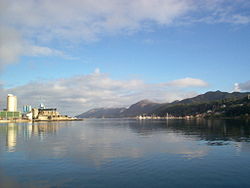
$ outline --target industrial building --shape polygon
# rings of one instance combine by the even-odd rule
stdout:
[[[27,113],[31,112],[32,108],[30,105],[26,105],[24,106],[23,107],[23,113]]]
[[[2,111],[0,111],[0,121],[1,119],[4,120],[9,120],[20,119],[21,117],[21,112],[17,111],[17,97],[11,94],[8,94],[7,97],[7,102],[6,109]]]
[[[7,99],[7,111],[10,112],[16,112],[17,110],[17,97],[11,94],[8,94]]]
[[[21,112],[14,112],[4,111],[0,111],[0,119],[17,119],[21,118]]]
[[[23,106],[23,114],[19,111],[17,109],[17,97],[11,94],[7,94],[7,100],[6,109],[2,111],[0,111],[0,122],[15,122],[40,121],[65,121],[80,120],[82,119],[73,118],[66,115],[61,115],[58,113],[56,108],[46,108],[42,103],[39,108],[33,108],[29,105],[27,105]]]
[[[69,120],[75,120],[75,118],[72,118],[65,115],[60,115],[56,108],[44,108],[46,107],[42,104],[41,103],[40,108],[37,109],[35,108],[32,109],[32,119],[35,121],[52,121]]]

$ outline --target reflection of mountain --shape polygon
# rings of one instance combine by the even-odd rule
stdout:
[[[166,121],[160,120],[138,120],[139,123],[131,122],[130,126],[131,130],[143,135],[144,134],[153,134],[158,131],[173,132],[187,136],[199,138],[200,140],[215,141],[217,140],[228,141],[232,140],[237,141],[250,141],[250,122],[246,121],[234,120],[209,120],[197,119],[195,120],[164,120]]]
[[[18,128],[9,135],[7,131],[7,126],[0,128],[1,141],[2,134],[3,136],[13,143],[16,141],[15,151],[24,153],[30,159],[48,158],[52,159],[59,158],[65,158],[76,163],[82,163],[85,165],[99,165],[116,159],[121,160],[135,160],[157,154],[170,155],[179,155],[190,158],[198,158],[206,156],[213,147],[216,146],[228,144],[231,149],[236,150],[241,147],[238,152],[245,151],[249,151],[250,144],[244,144],[250,140],[250,123],[243,121],[233,121],[211,120],[207,121],[185,120],[151,120],[117,119],[99,119],[97,120],[87,120],[83,122],[70,122],[75,126],[67,127],[68,124],[64,122],[49,124],[33,124],[14,126]],[[65,129],[58,130],[62,125]]]
[[[132,120],[125,120],[121,119],[111,120],[105,119],[103,120],[97,120],[85,121],[85,126],[82,126],[77,132],[73,132],[75,139],[64,137],[65,148],[60,150],[61,151],[60,156],[68,155],[79,163],[88,161],[87,164],[92,164],[99,165],[107,161],[111,161],[116,158],[124,159],[129,158],[136,161],[136,158],[142,158],[146,156],[159,153],[166,154],[180,154],[190,158],[200,157],[206,155],[208,151],[207,145],[190,145],[185,136],[174,133],[168,133],[164,131],[156,125],[154,126],[157,130],[142,136],[134,133],[141,126],[138,121]],[[146,124],[142,132],[153,131]],[[70,152],[66,153],[68,148],[70,148]]]
[[[99,165],[106,161],[109,161],[115,158],[140,158],[150,154],[159,153],[184,155],[189,158],[204,157],[209,151],[209,147],[228,144],[228,141],[247,141],[250,134],[250,130],[249,123],[237,121],[198,121],[170,120],[166,121],[162,120],[142,121],[130,119],[104,119],[100,120],[86,120],[81,128],[72,132],[67,136],[74,134],[75,138],[65,136],[64,139],[65,146],[60,148],[57,147],[52,149],[56,154],[61,156],[68,155],[80,163],[84,161],[91,164]],[[198,142],[201,140],[205,140],[205,142]],[[68,149],[71,152],[67,153]]]
[[[239,142],[235,144],[236,146],[240,152],[250,152],[250,142]]]

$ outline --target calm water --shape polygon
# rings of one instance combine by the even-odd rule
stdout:
[[[101,119],[99,120],[88,120],[81,122],[42,123],[28,124],[0,124],[0,187],[116,187],[231,187],[250,187],[250,122],[233,120],[221,121],[199,121],[169,120],[145,121],[122,119]]]

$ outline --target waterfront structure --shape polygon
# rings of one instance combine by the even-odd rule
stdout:
[[[15,122],[40,121],[66,121],[83,120],[77,118],[66,116],[68,115],[60,115],[56,108],[47,108],[42,104],[40,104],[39,108],[33,108],[32,109],[30,105],[27,105],[23,106],[23,115],[21,112],[17,111],[17,97],[11,94],[8,94],[7,99],[7,106],[6,110],[0,111],[0,122],[4,123],[9,122]]]
[[[58,113],[56,108],[48,108],[42,107],[44,108],[39,108],[38,110],[38,114],[37,119],[40,120],[52,120],[53,118],[60,117],[59,113]]]
[[[45,106],[42,102],[39,107],[39,109],[45,109]]]
[[[26,119],[31,120],[33,119],[33,115],[32,112],[27,113],[25,115]]]
[[[8,94],[7,97],[7,106],[6,110],[0,111],[0,119],[5,120],[13,120],[20,119],[21,117],[21,112],[17,111],[17,97],[12,94]]]
[[[40,117],[41,116],[57,116],[60,114],[58,113],[56,108],[41,108],[43,109],[38,109]]]
[[[7,99],[7,111],[10,112],[16,112],[17,110],[17,97],[11,94],[8,94]]]
[[[32,111],[32,120],[35,121],[62,121],[79,120],[76,118],[69,117],[66,115],[60,115],[56,108],[45,108],[44,104],[42,107],[40,104],[40,108],[33,108]]]
[[[16,111],[16,112],[2,111],[0,111],[0,119],[17,119],[21,118],[21,112]]]
[[[23,107],[23,113],[27,113],[31,112],[32,108],[30,105],[26,105],[24,106]]]
[[[39,112],[37,108],[32,108],[32,119],[37,119],[38,117]]]

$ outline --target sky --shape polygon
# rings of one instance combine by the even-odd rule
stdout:
[[[42,102],[48,107],[57,107],[60,112],[72,115],[76,115],[92,108],[105,107],[126,107],[143,99],[147,99],[158,102],[169,102],[195,96],[204,92],[218,90],[230,92],[237,91],[250,91],[249,67],[250,63],[250,0],[119,0],[21,0],[0,0],[0,109],[5,108],[7,94],[12,93],[18,97],[19,110],[25,103],[36,107]]]

